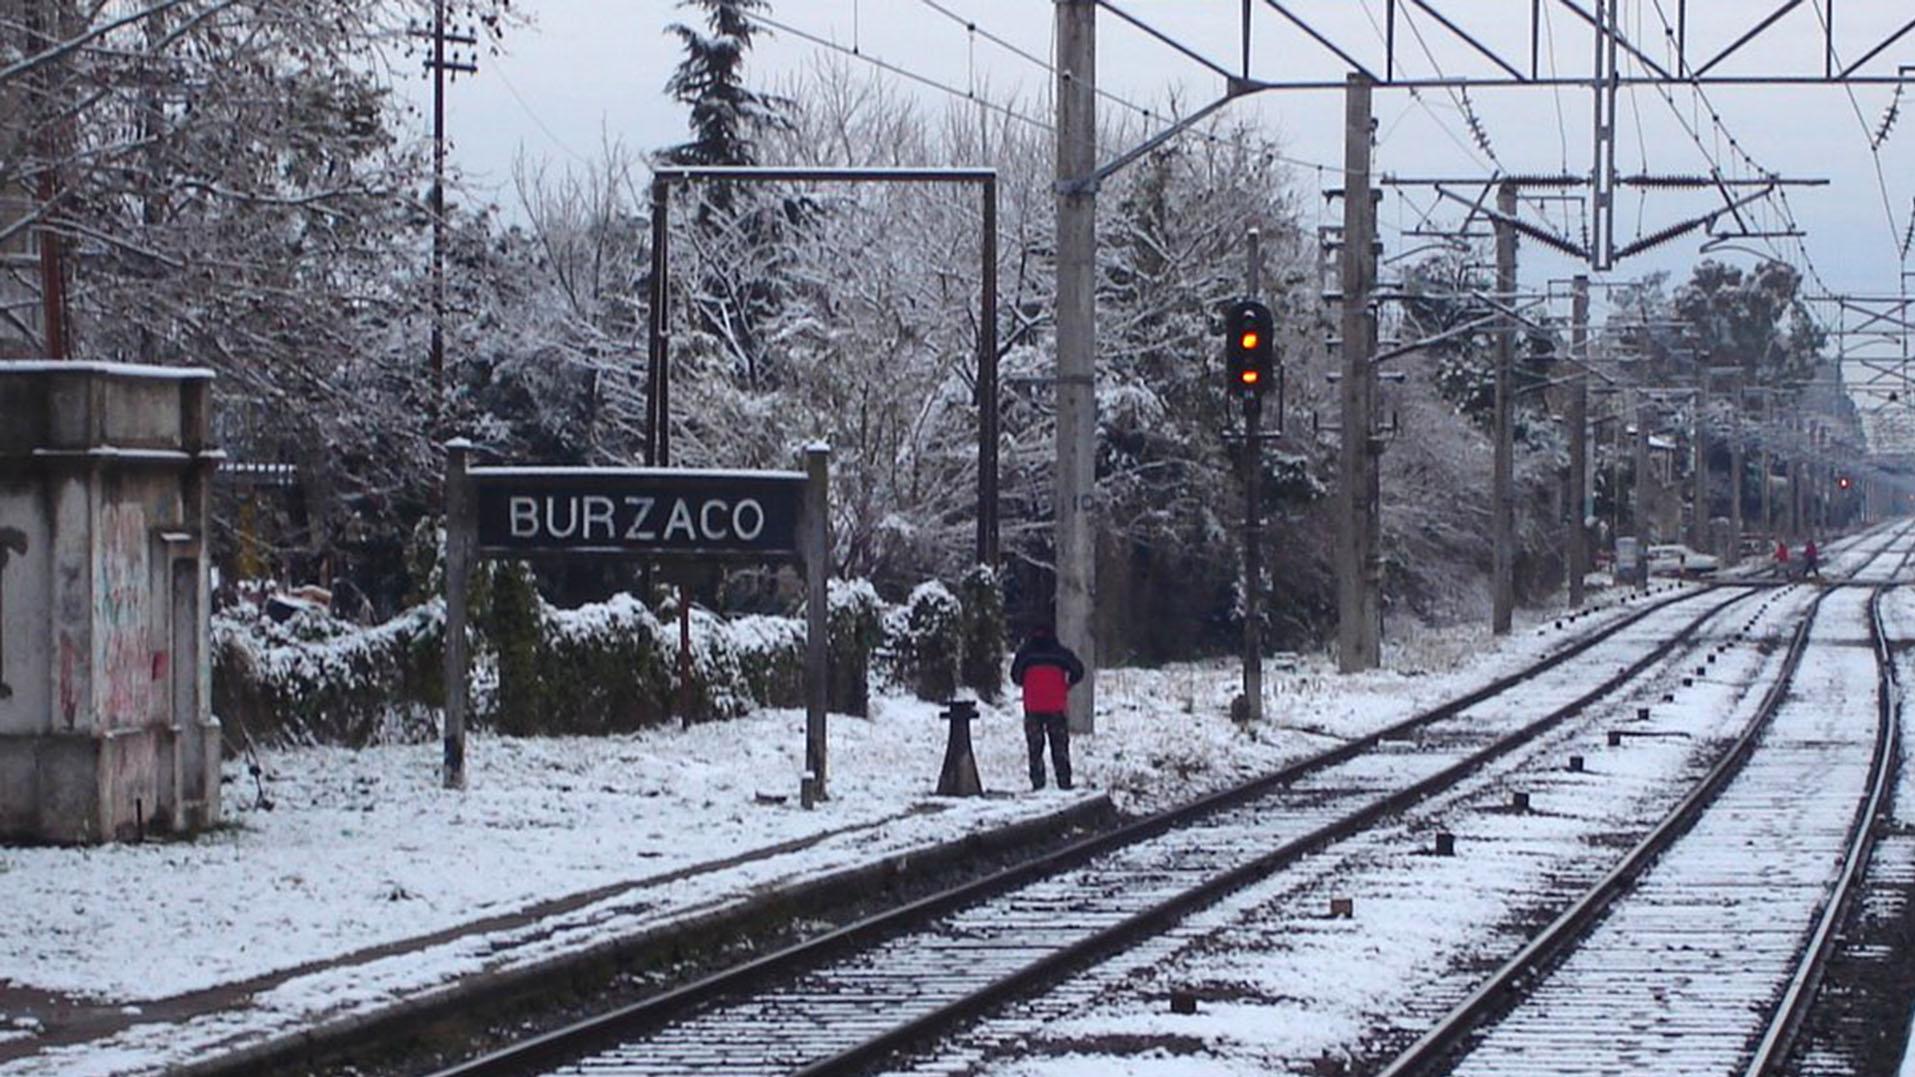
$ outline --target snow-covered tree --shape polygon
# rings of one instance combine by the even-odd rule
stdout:
[[[703,11],[706,32],[681,22],[667,28],[681,39],[686,55],[666,83],[666,93],[689,107],[692,139],[662,151],[661,159],[676,165],[747,165],[757,163],[756,139],[765,131],[782,127],[789,99],[752,90],[744,85],[742,69],[745,55],[760,29],[750,17],[751,12],[770,9],[766,0],[680,0],[679,7]],[[718,209],[729,208],[722,195],[713,200]]]

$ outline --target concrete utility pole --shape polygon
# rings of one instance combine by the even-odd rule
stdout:
[[[1507,315],[1500,319],[1496,340],[1495,365],[1493,494],[1491,501],[1493,554],[1492,573],[1492,633],[1500,635],[1510,632],[1514,600],[1513,573],[1513,487],[1512,374],[1515,321]],[[1499,185],[1497,197],[1498,219],[1496,225],[1496,284],[1498,301],[1507,306],[1513,305],[1516,288],[1516,233],[1508,223],[1516,214],[1517,187],[1506,182]]]
[[[1763,394],[1762,445],[1760,455],[1762,532],[1771,545],[1775,540],[1775,519],[1773,507],[1773,453],[1770,445],[1773,435],[1771,427],[1773,422],[1773,397],[1771,392]]]
[[[1725,563],[1733,565],[1740,561],[1744,518],[1742,494],[1743,490],[1745,459],[1742,419],[1742,392],[1739,374],[1732,384],[1731,397],[1730,453],[1731,457],[1731,518],[1731,535]]]
[[[1261,518],[1261,396],[1253,393],[1245,399],[1245,432],[1242,471],[1246,494],[1246,516],[1244,528],[1244,556],[1245,576],[1242,686],[1245,703],[1244,721],[1253,726],[1262,721],[1261,634],[1261,601],[1263,588]],[[1260,247],[1258,230],[1252,227],[1248,234],[1245,297],[1258,300],[1260,291]]]
[[[1083,659],[1086,675],[1069,697],[1069,729],[1076,733],[1093,733],[1097,658],[1093,624],[1095,561],[1093,514],[1095,503],[1094,283],[1096,179],[1095,52],[1095,0],[1056,0],[1057,100],[1056,147],[1057,376],[1055,557],[1057,636]]]
[[[1589,277],[1580,273],[1572,279],[1571,355],[1574,362],[1579,364],[1570,384],[1568,422],[1570,438],[1568,527],[1566,549],[1569,604],[1579,608],[1585,600],[1585,579],[1589,562],[1587,546],[1588,456],[1587,446]]]
[[[1700,552],[1709,552],[1708,529],[1709,514],[1707,432],[1706,414],[1709,398],[1709,369],[1706,364],[1706,358],[1699,358],[1699,371],[1692,424],[1692,434],[1694,458],[1693,483],[1693,510],[1689,535],[1689,547]]]
[[[1338,590],[1338,658],[1340,671],[1347,673],[1376,668],[1380,663],[1380,574],[1379,470],[1375,438],[1375,323],[1369,307],[1376,276],[1375,244],[1376,216],[1371,190],[1372,82],[1367,76],[1352,73],[1347,80],[1344,187],[1344,224],[1340,263],[1341,325],[1339,539],[1335,551]]]
[[[1646,494],[1650,479],[1649,456],[1649,433],[1647,423],[1647,409],[1643,406],[1644,398],[1640,391],[1632,389],[1630,393],[1631,413],[1636,430],[1633,448],[1633,481],[1632,485],[1633,525],[1637,543],[1638,566],[1646,564],[1650,534],[1649,525],[1649,499]],[[1642,579],[1644,574],[1638,569],[1638,580]]]

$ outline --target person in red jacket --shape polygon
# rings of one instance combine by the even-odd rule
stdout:
[[[1039,625],[1014,655],[1010,677],[1022,690],[1025,729],[1033,790],[1042,789],[1045,783],[1044,746],[1048,738],[1058,786],[1062,789],[1072,788],[1067,712],[1068,690],[1084,677],[1083,662],[1067,647],[1057,640],[1050,625]]]
[[[1787,578],[1789,574],[1789,550],[1786,542],[1778,541],[1774,552],[1775,574],[1777,578]]]

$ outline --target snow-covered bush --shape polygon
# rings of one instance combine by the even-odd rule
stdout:
[[[444,604],[436,602],[414,608],[381,625],[359,630],[316,611],[304,612],[281,625],[254,611],[223,612],[212,621],[213,708],[236,742],[361,744],[426,738],[437,728],[435,711],[443,707]]]
[[[988,565],[977,565],[962,578],[959,585],[962,607],[962,652],[960,662],[960,681],[983,699],[995,702],[1002,694],[1006,645],[1006,634],[1002,586],[996,572]]]
[[[963,647],[963,605],[942,582],[932,580],[921,584],[911,593],[902,618],[904,634],[896,649],[904,665],[906,683],[920,699],[936,701],[950,699],[956,694],[959,662]]]
[[[800,707],[804,702],[805,624],[802,617],[750,616],[729,620],[696,608],[691,615],[692,656],[690,685],[680,684],[675,610],[663,620],[629,594],[567,611],[544,604],[522,563],[487,563],[474,572],[474,592],[484,587],[488,608],[471,612],[474,724],[512,734],[586,734],[630,730],[678,717],[684,707],[696,722],[736,717],[755,705]],[[233,728],[235,737],[259,743],[333,743],[355,745],[435,736],[443,703],[444,604],[436,599],[375,627],[362,629],[314,609],[277,624],[259,613],[223,613],[214,620],[214,700],[216,713]],[[829,705],[841,713],[868,714],[867,676],[885,609],[869,581],[831,581]]]
[[[869,715],[869,674],[872,655],[884,639],[884,604],[872,583],[865,579],[847,580],[831,579],[828,584],[828,627],[830,672],[827,696],[830,709],[859,716]]]
[[[544,609],[532,692],[537,700],[539,733],[598,733],[634,729],[666,720],[675,683],[675,631],[662,625],[655,615],[630,595],[618,595],[608,601],[570,610]],[[674,648],[668,652],[663,639],[669,634]]]

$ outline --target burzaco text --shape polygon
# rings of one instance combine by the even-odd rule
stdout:
[[[765,509],[757,499],[748,497],[740,499],[596,495],[511,496],[508,500],[509,534],[514,540],[602,541],[620,543],[703,543],[752,542],[763,532],[766,521]]]

